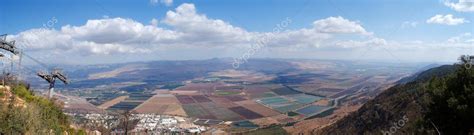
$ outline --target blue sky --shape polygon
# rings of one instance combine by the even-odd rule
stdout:
[[[47,0],[43,1],[29,0],[4,0],[0,6],[0,32],[10,34],[11,38],[19,41],[31,39],[31,34],[37,37],[53,39],[59,35],[66,35],[65,39],[72,41],[58,43],[53,41],[36,46],[27,41],[24,50],[34,55],[41,55],[53,51],[57,54],[65,52],[77,59],[85,57],[92,60],[78,60],[78,63],[100,63],[119,62],[124,59],[113,59],[118,56],[126,56],[127,61],[173,59],[203,59],[217,57],[241,57],[252,45],[259,35],[270,32],[280,23],[287,18],[291,19],[291,23],[282,30],[292,33],[302,40],[282,40],[290,37],[282,35],[272,37],[277,39],[250,57],[309,58],[326,59],[328,54],[336,56],[336,59],[345,59],[344,53],[352,52],[354,57],[364,57],[364,59],[378,59],[389,58],[404,61],[413,61],[405,55],[415,54],[420,57],[420,61],[449,61],[460,54],[474,53],[465,49],[473,46],[474,20],[473,2],[468,0],[453,1],[435,0],[288,0],[207,0],[203,1],[193,0],[182,1],[178,0],[151,0],[81,0]],[[94,25],[87,25],[89,20],[105,21],[102,23],[110,23],[121,19],[130,20],[134,23],[166,30],[171,33],[181,33],[180,37],[170,37],[180,41],[173,41],[169,39],[153,39],[157,42],[142,41],[150,38],[141,38],[131,41],[117,41],[113,39],[128,38],[127,32],[110,34],[108,29],[99,29],[104,33],[95,33],[102,36],[113,35],[118,37],[86,37],[80,34]],[[183,22],[170,22],[167,12],[174,12],[185,3],[193,6],[197,16],[205,16],[206,22],[221,21],[225,22],[222,27],[208,26],[202,22],[192,26],[198,28],[219,28],[224,29],[230,26],[237,28],[227,31],[201,29],[197,30],[184,26],[192,20],[180,20]],[[319,20],[324,25],[325,21],[333,23],[325,28],[355,28],[351,27],[334,26],[337,21],[343,21],[341,25],[353,23],[362,27],[363,31],[355,32],[341,31],[321,32],[314,23]],[[211,37],[199,37],[199,33],[206,32],[211,36],[224,34],[230,31],[230,36],[250,36],[246,39],[214,41]],[[381,47],[377,50],[371,50],[370,43],[382,40],[385,47]],[[192,45],[191,41],[178,44],[178,42],[194,38],[199,39],[200,44]],[[128,52],[123,51],[131,48],[144,49],[154,48],[149,51]],[[438,58],[443,49],[449,48],[447,56]],[[27,33],[29,31],[46,27],[46,31]],[[379,55],[388,55],[379,50],[389,51],[398,57]],[[150,34],[159,37],[165,36],[165,32]],[[303,30],[318,31],[313,35],[309,35]],[[147,57],[144,59],[136,57],[136,52]],[[151,19],[155,19],[158,25],[151,25]],[[53,20],[53,25],[44,25]],[[373,54],[361,54],[364,52],[373,52]],[[339,47],[331,46],[338,43]],[[70,25],[70,29],[63,28]],[[187,52],[183,56],[180,52]],[[315,40],[306,40],[313,37]],[[116,49],[108,52],[107,49]],[[57,61],[68,61],[59,59]],[[447,44],[457,44],[452,46]]]

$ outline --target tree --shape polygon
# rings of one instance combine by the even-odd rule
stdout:
[[[456,67],[457,68],[455,73],[442,78],[434,78],[427,84],[426,89],[428,95],[428,99],[426,103],[428,110],[425,116],[425,120],[431,120],[439,126],[440,131],[444,133],[463,134],[467,134],[474,129],[474,125],[472,125],[472,120],[474,120],[474,70],[470,68],[465,68],[466,61],[461,61],[461,63],[457,64]]]

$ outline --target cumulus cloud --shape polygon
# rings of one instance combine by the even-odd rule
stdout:
[[[313,24],[315,28],[318,32],[327,33],[349,33],[366,34],[370,34],[357,22],[351,21],[340,16],[336,17],[331,17],[313,22]]]
[[[470,22],[469,21],[464,19],[465,18],[456,18],[451,14],[443,15],[439,15],[439,14],[432,17],[425,22],[435,24],[454,25],[456,25],[466,23]]]
[[[12,36],[12,38],[18,42],[24,50],[29,51],[61,50],[67,52],[77,52],[81,54],[102,54],[125,53],[131,53],[146,52],[146,46],[138,46],[138,44],[143,45],[143,41],[156,41],[173,39],[174,31],[165,30],[151,26],[143,26],[142,24],[129,19],[114,18],[112,19],[89,20],[84,26],[72,26],[68,25],[64,26],[59,30],[49,29],[32,29]]]
[[[460,0],[456,3],[457,2],[452,2],[449,0],[448,0],[444,2],[445,5],[457,11],[462,12],[474,12],[474,0]]]
[[[178,48],[196,48],[205,49],[246,47],[257,42],[265,36],[271,35],[272,39],[267,44],[269,48],[274,47],[290,47],[294,46],[303,47],[319,47],[327,41],[335,38],[340,34],[365,35],[371,34],[361,24],[356,21],[352,21],[339,16],[324,18],[314,21],[312,27],[292,30],[288,29],[282,29],[279,33],[269,32],[251,32],[239,27],[234,26],[223,20],[210,18],[204,14],[199,13],[193,4],[184,3],[173,10],[168,11],[163,19],[152,19],[147,25],[128,18],[105,18],[88,20],[85,24],[76,26],[70,25],[66,25],[57,30],[53,29],[33,29],[21,32],[10,37],[22,44],[25,51],[36,52],[41,52],[54,51],[73,55],[78,54],[82,56],[92,56],[96,55],[107,56],[121,54],[153,53],[160,49],[173,47]],[[350,42],[327,46],[342,48],[376,44],[386,44],[384,39],[373,38],[366,41],[354,40]],[[164,25],[168,27],[160,27]]]
[[[241,28],[233,26],[225,21],[217,19],[210,19],[206,16],[202,14],[198,14],[194,5],[192,4],[185,3],[177,7],[175,11],[168,11],[164,20],[163,19],[163,23],[173,27],[175,30],[183,33],[182,38],[187,41],[195,43],[206,44],[223,44],[221,45],[235,44],[248,43],[254,34],[251,33]]]

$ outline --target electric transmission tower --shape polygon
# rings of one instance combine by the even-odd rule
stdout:
[[[66,76],[58,69],[54,69],[51,73],[41,72],[41,71],[37,73],[37,75],[45,80],[49,83],[49,87],[48,96],[50,98],[52,98],[54,90],[54,87],[56,79],[58,79],[64,83],[64,84],[68,84],[68,80]]]
[[[18,56],[19,56],[18,69],[19,75],[20,73],[22,68],[21,63],[22,57],[23,55],[44,67],[48,69],[49,70],[48,66],[45,64],[28,55],[27,55],[18,49],[15,45],[15,41],[7,41],[6,39],[7,35],[5,33],[4,35],[0,35],[0,49],[6,50],[6,51]],[[49,73],[39,71],[36,75],[45,80],[49,83],[49,87],[48,96],[50,98],[52,98],[54,90],[54,87],[56,79],[58,79],[64,83],[64,84],[68,84],[68,80],[66,76],[58,69],[54,69]],[[13,58],[10,58],[10,59],[12,63],[12,69],[10,70],[13,70]],[[0,53],[0,58],[5,56],[6,55]],[[29,69],[28,66],[23,68]],[[31,69],[30,69],[34,72],[37,72],[35,71]]]
[[[15,41],[9,41],[11,42],[6,41],[6,39],[7,35],[5,33],[4,35],[0,35],[0,48],[7,51],[12,53],[16,55],[19,55],[20,53],[20,52],[15,45]]]

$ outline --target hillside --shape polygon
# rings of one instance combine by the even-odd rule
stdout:
[[[313,132],[316,134],[410,134],[414,133],[419,134],[437,134],[438,130],[442,134],[469,134],[474,132],[474,127],[469,120],[474,120],[474,90],[474,69],[466,69],[457,65],[452,66],[443,66],[427,70],[418,74],[408,83],[395,86],[385,91],[372,100],[368,102],[357,111],[342,119],[334,124],[319,131]]]
[[[65,134],[66,132],[70,134],[79,134],[83,132],[77,132],[70,126],[69,117],[62,112],[61,106],[54,102],[50,100],[39,96],[35,96],[27,86],[27,85],[19,83],[21,84],[13,84],[5,86],[0,86],[0,134]]]

